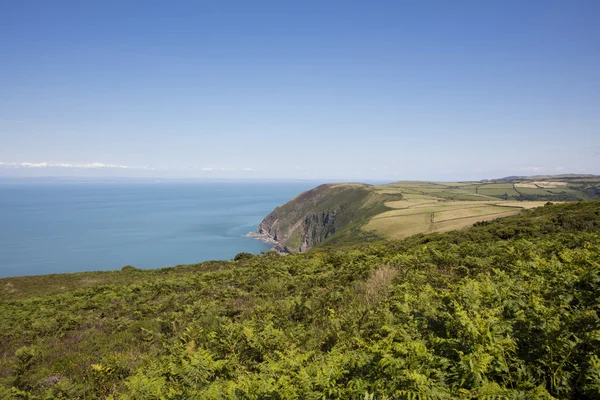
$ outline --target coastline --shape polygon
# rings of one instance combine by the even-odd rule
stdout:
[[[248,237],[253,238],[261,241],[265,243],[273,245],[271,249],[279,254],[290,254],[289,250],[275,239],[274,237],[267,233],[262,233],[255,231],[251,231],[244,236]]]

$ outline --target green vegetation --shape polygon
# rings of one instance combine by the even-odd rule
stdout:
[[[405,200],[386,203],[386,205],[394,210],[384,212],[375,216],[362,228],[366,231],[390,238],[403,238],[420,233],[444,232],[470,226],[477,222],[518,214],[521,210],[544,205],[544,202],[524,202],[495,200],[495,201],[434,201],[423,199],[409,199]]]
[[[303,193],[287,203],[277,208],[263,220],[259,227],[258,232],[276,240],[286,252],[300,252],[305,251],[323,242],[331,244],[327,239],[335,234],[338,240],[342,238],[353,240],[360,231],[360,227],[372,216],[389,209],[385,206],[385,202],[403,199],[400,193],[392,194],[380,193],[375,186],[357,183],[348,184],[325,184]]]
[[[355,244],[386,238],[402,238],[421,233],[444,232],[469,226],[473,223],[517,214],[520,210],[539,206],[548,201],[561,202],[600,198],[600,183],[597,177],[578,175],[558,175],[560,176],[514,177],[491,181],[469,182],[437,182],[403,181],[377,186],[358,184],[341,184],[323,185],[302,194],[274,211],[264,219],[259,228],[259,234],[276,240],[279,245],[278,249],[287,252],[302,252],[315,247]]]
[[[600,198],[600,179],[595,176],[576,176],[565,175],[555,176],[524,177],[514,177],[493,181],[444,183],[438,182],[415,182],[405,181],[381,186],[377,189],[390,193],[400,193],[442,198],[452,200],[491,200],[495,199],[506,200],[535,201],[565,201],[588,200]]]
[[[499,184],[487,184],[481,185],[478,189],[478,193],[483,195],[505,199],[513,199],[518,198],[519,194],[512,183],[501,183]]]
[[[242,253],[238,253],[234,258],[234,261],[247,260],[251,259],[255,257],[252,253],[244,252],[240,252]]]
[[[377,242],[355,246],[317,249],[305,253],[282,256],[272,253],[256,256],[239,255],[238,261],[209,262],[148,271],[128,268],[120,271],[0,279],[0,398],[5,399],[514,399],[600,399],[600,201],[546,205],[499,220],[479,222],[469,229],[439,234],[417,235],[401,241]]]

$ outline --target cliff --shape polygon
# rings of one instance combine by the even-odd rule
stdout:
[[[387,210],[384,202],[402,199],[402,194],[389,195],[376,192],[375,187],[370,185],[350,183],[352,184],[325,184],[308,191],[304,192],[284,205],[278,207],[262,220],[258,228],[256,236],[275,244],[276,251],[285,252],[303,252],[329,239],[334,235],[339,236],[342,232],[355,231],[372,216]]]

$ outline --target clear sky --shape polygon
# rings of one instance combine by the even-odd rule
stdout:
[[[413,179],[450,180],[553,173],[600,173],[600,1],[505,0],[333,1],[134,1],[124,0],[54,1],[0,0],[0,175],[68,175],[339,179]]]

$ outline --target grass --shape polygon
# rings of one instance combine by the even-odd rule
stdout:
[[[479,207],[467,207],[456,209],[440,211],[441,212],[435,212],[434,217],[435,223],[444,221],[461,219],[466,218],[492,215],[505,213],[515,210],[508,210],[508,207],[492,206],[481,206]]]
[[[551,193],[549,189],[539,188],[529,188],[519,187],[517,188],[519,192],[520,193],[530,195],[543,195]]]
[[[501,201],[503,202],[499,202],[495,203],[496,205],[506,207],[519,207],[525,209],[530,209],[539,207],[543,206],[548,202],[544,201]],[[556,202],[559,203],[561,202]]]
[[[427,196],[417,197],[409,196],[405,196],[402,200],[386,202],[386,206],[390,208],[397,209],[401,209],[413,207],[425,204],[433,204],[438,203],[441,199],[433,197],[425,197]]]
[[[379,192],[389,194],[401,193],[404,197],[411,196],[421,196],[425,198],[440,198],[450,200],[475,200],[486,201],[495,199],[508,200],[512,199],[519,200],[539,201],[543,200],[556,202],[561,201],[570,201],[592,199],[598,198],[600,191],[598,187],[599,177],[580,179],[567,179],[553,178],[549,180],[532,180],[522,179],[513,181],[491,182],[442,182],[402,181],[376,187]]]
[[[324,184],[303,193],[287,203],[277,208],[264,219],[268,222],[261,226],[290,252],[300,252],[326,241],[331,235],[348,237],[372,216],[388,210],[384,203],[402,198],[399,191],[385,194],[378,191],[370,185],[351,183],[349,184]]]
[[[545,202],[494,201],[490,202],[474,201],[438,201],[434,202],[430,200],[403,200],[385,204],[393,210],[379,214],[372,218],[363,228],[366,232],[371,232],[391,238],[402,238],[421,233],[444,232],[455,229],[459,229],[470,226],[477,222],[484,221],[517,214],[522,210],[541,206]]]
[[[486,184],[479,187],[477,193],[485,195],[495,197],[500,197],[506,195],[509,197],[515,197],[519,196],[519,192],[515,190],[512,183],[504,183],[500,184]]]
[[[403,237],[416,233],[437,232],[462,228],[475,222],[513,214],[519,210],[536,207],[548,201],[555,202],[573,201],[600,198],[600,186],[590,181],[575,182],[557,177],[548,180],[519,179],[512,181],[481,181],[445,182],[402,181],[376,186],[353,183],[324,185],[302,194],[286,204],[279,207],[266,218],[269,233],[277,238],[290,252],[305,251],[312,247],[333,245],[362,243],[380,236]],[[454,213],[438,214],[450,209],[439,209],[428,211],[438,215],[428,217],[407,217],[416,213],[394,212],[395,210],[417,207],[431,202],[436,207],[450,207],[462,209]],[[512,201],[512,209],[497,209],[508,206],[497,201]],[[482,208],[475,209],[469,206],[472,202],[479,203]]]
[[[456,200],[489,200],[489,197],[484,195],[472,193],[466,193],[459,191],[452,191],[446,190],[444,191],[436,192],[432,192],[432,194],[445,199]]]
[[[390,238],[403,238],[419,233],[442,232],[467,227],[477,222],[518,214],[522,210],[542,206],[549,200],[555,202],[587,198],[581,187],[565,186],[566,182],[553,181],[549,182],[531,182],[527,181],[505,182],[439,182],[403,181],[374,187],[379,193],[403,195],[403,200],[384,203],[390,209],[376,215],[361,227],[363,231]]]
[[[562,187],[560,188],[556,188],[546,189],[549,193],[556,194],[566,193],[567,194],[573,195],[582,200],[586,198],[584,194],[579,191],[570,188],[566,188]]]
[[[582,178],[570,179],[569,182],[586,183],[600,183],[600,177],[590,177],[588,178]]]
[[[155,270],[132,270],[0,279],[0,399],[208,399],[438,399],[597,399],[600,392],[600,320],[597,313],[600,288],[600,201],[543,206],[514,217],[478,224],[472,228],[438,235],[418,235],[408,239],[315,250],[283,257],[273,253]],[[520,202],[426,202],[423,198],[394,203],[394,210],[418,225],[432,216],[438,232],[455,227],[455,217],[463,221],[481,218],[481,212],[515,211]]]
[[[198,264],[194,264],[151,270],[136,269],[121,271],[103,271],[57,274],[4,278],[0,280],[0,301],[15,300],[40,296],[59,295],[81,289],[93,288],[102,285],[111,285],[122,286],[134,284],[148,279],[149,275],[161,279],[171,279],[192,272],[201,272],[216,271],[227,267],[228,261],[208,261]]]
[[[500,184],[501,191],[492,192],[492,194],[479,192],[479,188],[483,185],[479,182],[451,182],[447,183],[435,182],[398,182],[377,187],[377,190],[382,193],[400,193],[406,198],[446,199],[447,200],[463,200],[468,201],[473,200],[478,201],[493,200],[503,195],[508,189],[512,188],[512,184]],[[518,195],[514,190],[511,195]]]

